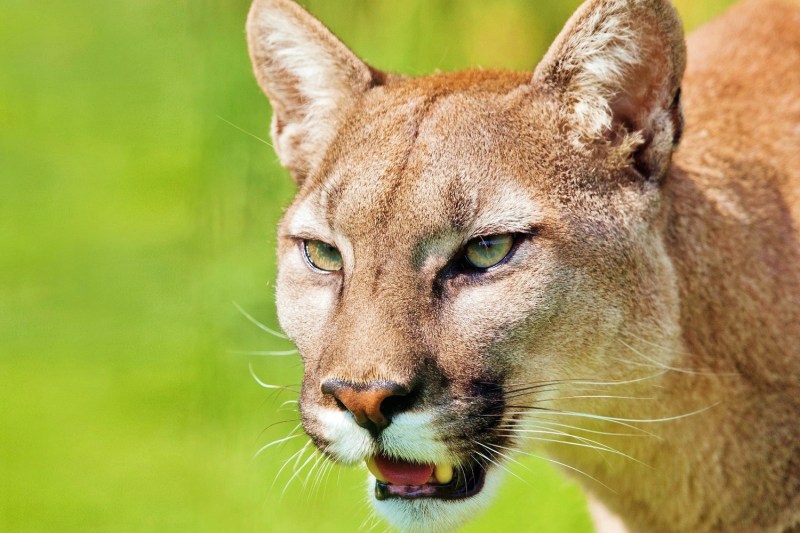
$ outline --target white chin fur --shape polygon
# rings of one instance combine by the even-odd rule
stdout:
[[[456,530],[467,522],[473,520],[478,513],[483,511],[488,506],[500,485],[502,480],[502,473],[491,467],[487,472],[484,487],[477,495],[461,500],[444,500],[425,498],[414,500],[392,499],[380,501],[374,497],[375,478],[369,475],[368,488],[371,500],[376,510],[391,526],[404,533],[443,533]]]

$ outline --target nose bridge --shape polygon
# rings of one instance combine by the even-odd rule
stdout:
[[[413,268],[410,247],[402,244],[392,249],[386,248],[391,240],[385,235],[372,244],[372,253],[363,259],[356,254],[354,272],[345,282],[328,344],[320,362],[319,383],[322,399],[328,407],[348,412],[356,423],[376,436],[388,426],[394,416],[414,409],[424,402],[429,386],[423,376],[430,362],[430,353],[419,333],[426,298],[422,298],[418,272]]]
[[[418,362],[416,354],[421,351],[414,334],[417,318],[415,286],[411,280],[394,272],[382,272],[378,269],[369,269],[373,275],[355,275],[343,293],[341,304],[335,324],[335,339],[331,347],[330,360],[325,377],[356,382],[386,380],[402,384],[411,382]]]

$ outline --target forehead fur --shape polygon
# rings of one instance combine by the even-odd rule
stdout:
[[[366,228],[381,227],[385,232],[410,241],[449,230],[464,234],[481,230],[481,219],[500,221],[496,231],[521,231],[538,221],[551,203],[574,203],[580,195],[578,189],[592,190],[593,183],[610,185],[609,178],[627,163],[623,157],[605,157],[601,160],[565,141],[566,112],[558,107],[558,100],[532,82],[530,74],[477,71],[409,79],[401,78],[369,91],[345,122],[328,151],[319,170],[306,184],[297,201],[314,206],[315,216],[337,232],[354,238]],[[364,237],[375,239],[371,228]],[[408,206],[403,211],[392,207],[399,205]]]
[[[543,177],[559,155],[553,146],[558,130],[555,112],[543,112],[554,104],[538,94],[527,73],[469,72],[398,80],[369,92],[341,129],[318,172],[309,181],[300,196],[305,200],[311,195],[327,222],[347,234],[357,233],[368,217],[370,227],[391,225],[391,217],[399,211],[390,207],[399,203],[412,207],[413,213],[405,213],[405,219],[412,218],[417,229],[423,224],[433,231],[444,226],[466,232],[478,225],[481,213],[500,209],[495,205],[482,205],[486,198],[507,197],[509,205],[524,201],[548,183]],[[520,149],[520,140],[524,141],[528,149]],[[529,203],[529,212],[537,213]]]

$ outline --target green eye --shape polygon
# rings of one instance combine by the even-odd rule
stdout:
[[[341,270],[343,262],[341,254],[338,249],[331,245],[322,241],[316,240],[304,240],[303,245],[304,255],[309,265],[318,270],[326,272],[332,272]]]
[[[498,264],[508,255],[512,248],[514,243],[514,236],[511,234],[501,234],[475,238],[467,243],[464,256],[467,262],[472,266],[481,269],[487,269]]]

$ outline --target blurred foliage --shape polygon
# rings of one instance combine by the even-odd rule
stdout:
[[[367,516],[362,471],[336,467],[322,484],[305,483],[305,471],[284,491],[295,462],[278,474],[281,464],[306,442],[302,436],[252,458],[260,446],[286,435],[297,424],[290,393],[259,388],[248,367],[265,381],[296,387],[302,370],[296,356],[273,358],[242,355],[239,350],[291,350],[290,344],[263,333],[234,308],[234,301],[267,325],[277,327],[273,299],[275,225],[294,188],[265,140],[268,136],[268,107],[251,76],[243,35],[247,0],[79,0],[42,4],[25,0],[4,0],[0,29],[0,180],[0,454],[0,531],[356,531]],[[407,0],[403,2],[313,0],[307,6],[369,62],[384,69],[414,74],[475,66],[530,70],[578,3],[574,0]],[[496,505],[467,530],[587,532],[588,521],[579,490],[543,462],[524,461],[504,488]],[[678,1],[689,28],[707,19],[729,4],[729,0]]]

